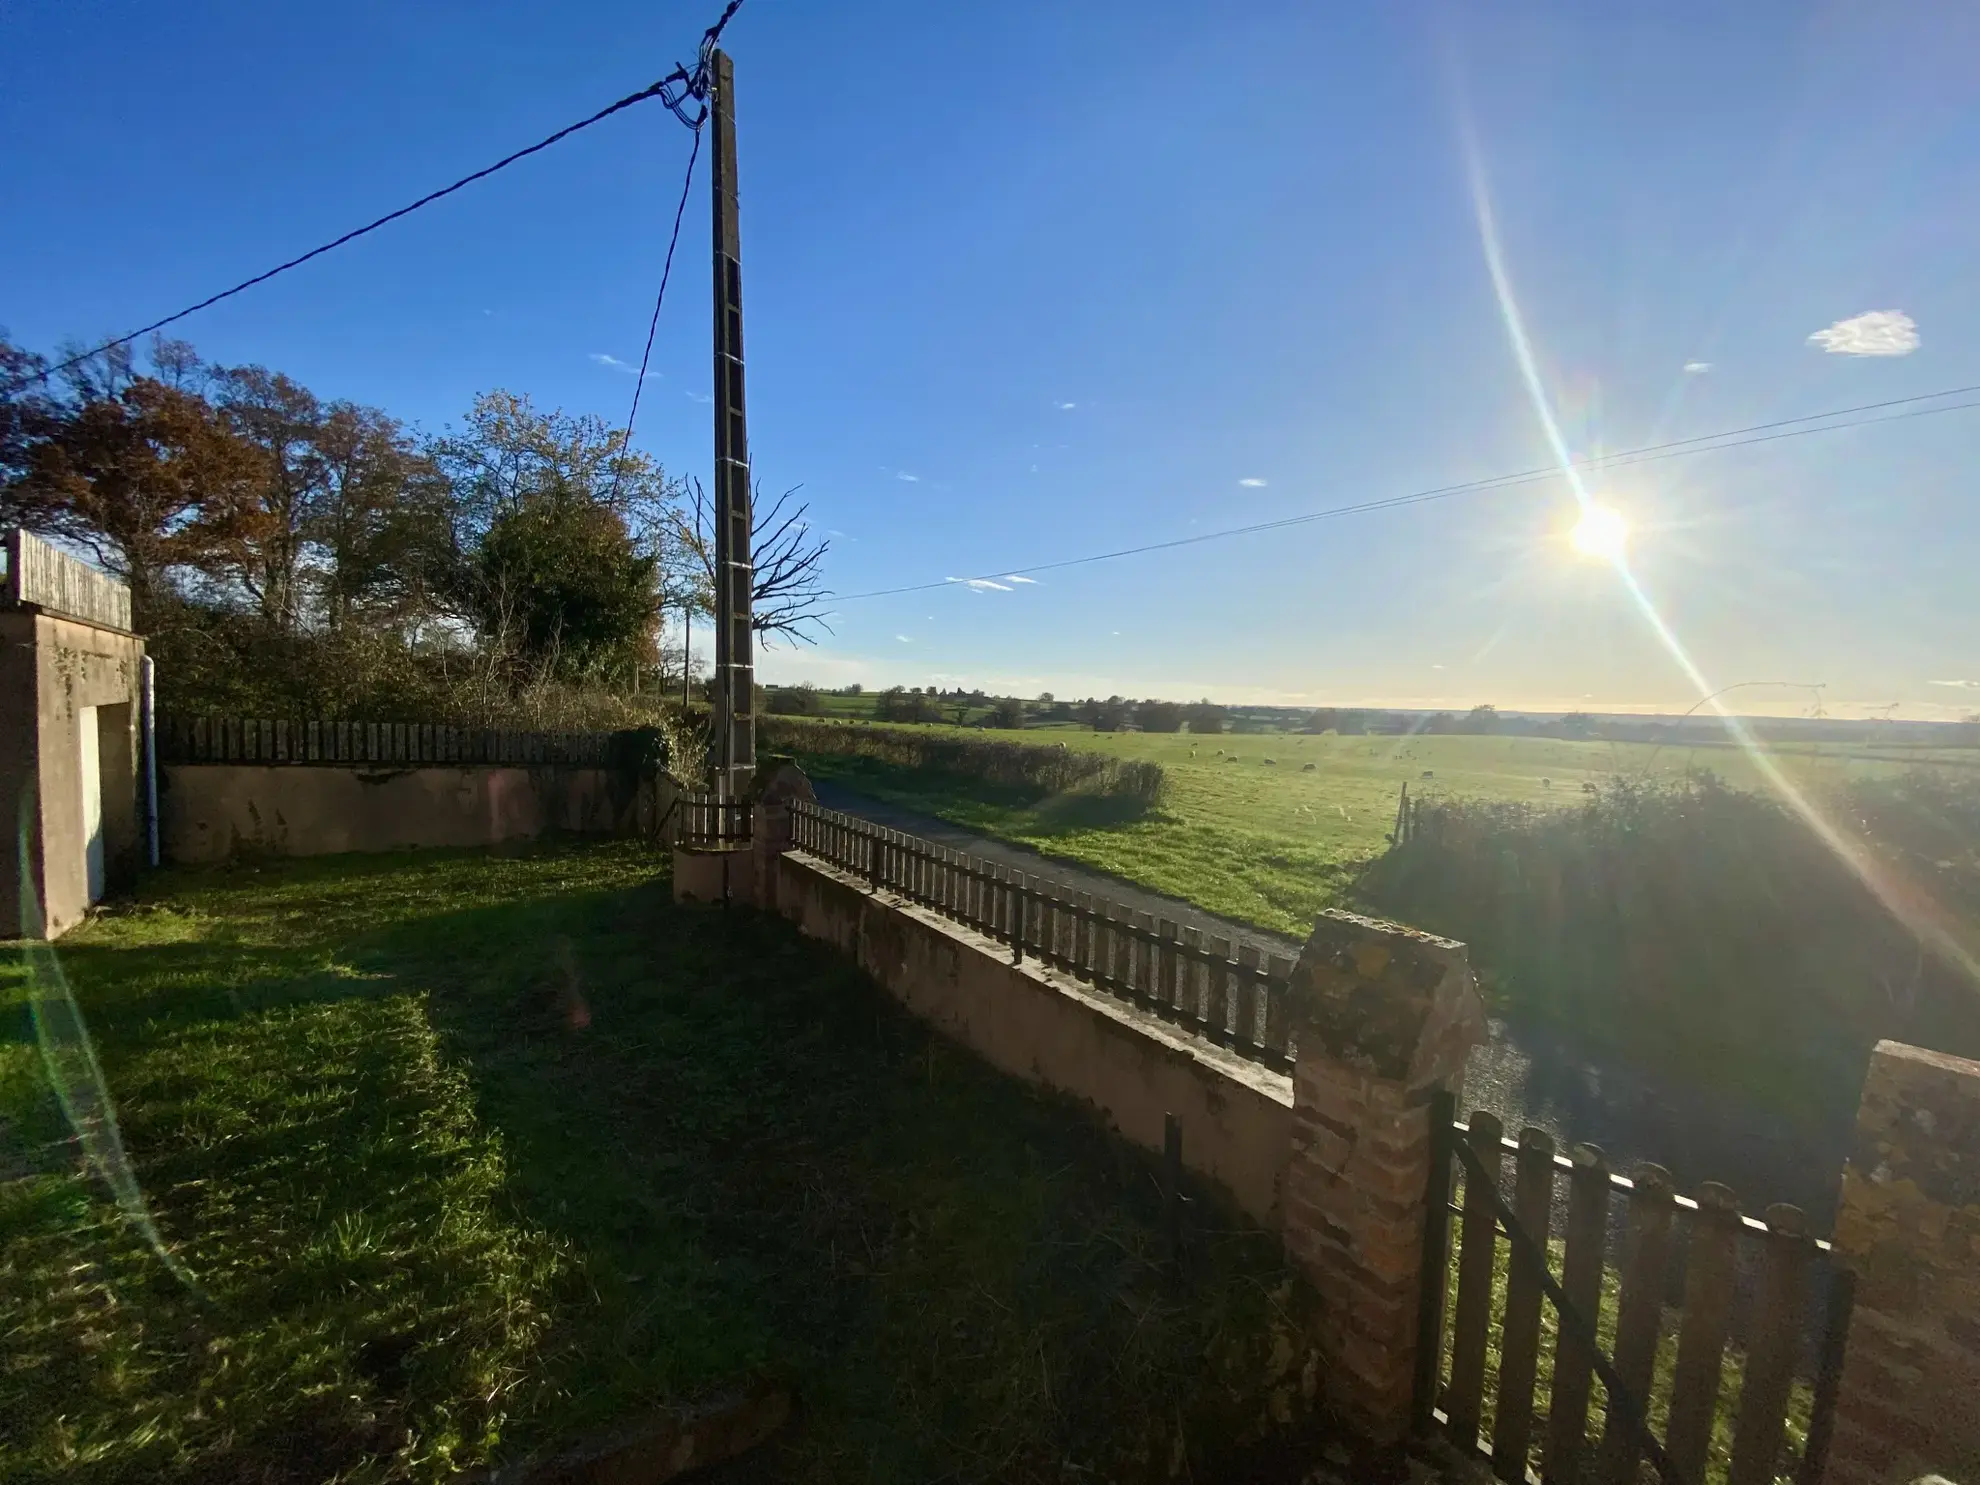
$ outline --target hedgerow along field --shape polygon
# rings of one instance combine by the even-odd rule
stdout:
[[[812,723],[801,738],[785,718],[767,720],[764,746],[797,755],[810,773],[981,832],[1100,869],[1220,914],[1303,938],[1319,908],[1345,905],[1364,864],[1384,851],[1404,785],[1414,798],[1465,798],[1567,807],[1616,777],[1677,779],[1705,767],[1736,788],[1759,789],[1762,779],[1751,761],[1736,749],[1478,735],[1396,736],[1098,733],[1065,727],[989,734],[1028,746],[1058,744],[1122,762],[1159,763],[1164,776],[1159,801],[1141,808],[1118,799],[995,784],[857,754],[877,747],[865,733],[982,740],[983,730],[935,725]],[[1914,764],[1829,746],[1782,750],[1776,759],[1796,783],[1819,792],[1850,778],[1896,776]],[[1945,749],[1919,758],[1980,770],[1980,753]]]

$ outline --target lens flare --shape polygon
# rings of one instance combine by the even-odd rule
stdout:
[[[1665,619],[1626,562],[1627,527],[1619,515],[1595,505],[1581,479],[1579,467],[1561,431],[1505,265],[1480,152],[1468,119],[1460,114],[1460,133],[1480,241],[1508,341],[1534,412],[1578,508],[1578,523],[1571,536],[1577,549],[1610,560],[1626,592],[1662,648],[1720,718],[1734,741],[1753,763],[1765,785],[1909,932],[1976,987],[1980,987],[1980,943],[1967,925],[1936,898],[1928,886],[1909,877],[1791,781],[1746,724],[1719,699],[1724,689],[1714,687]]]
[[[1613,562],[1620,562],[1626,554],[1629,532],[1627,522],[1616,510],[1591,504],[1586,506],[1570,534],[1570,539],[1576,551],[1587,557]]]

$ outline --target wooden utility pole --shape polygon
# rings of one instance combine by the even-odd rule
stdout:
[[[717,793],[726,799],[746,795],[755,768],[750,470],[746,434],[732,61],[719,47],[710,56],[709,124],[712,132],[714,323],[714,435],[716,615],[714,702]]]

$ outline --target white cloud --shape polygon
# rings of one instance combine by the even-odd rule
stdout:
[[[1441,663],[1433,663],[1430,668],[1439,671],[1446,669],[1445,665]]]
[[[1056,401],[1054,405],[1059,411],[1067,411],[1074,410],[1078,404],[1071,401]]]
[[[683,394],[697,403],[708,404],[713,402],[712,394],[704,394],[692,391],[687,391]]]
[[[589,353],[588,358],[597,364],[632,375],[638,375],[638,368],[608,353],[595,353]]]
[[[1239,479],[1240,486],[1250,488],[1261,488],[1266,486],[1267,480],[1260,478],[1248,477]]]
[[[910,644],[914,641],[908,636],[896,633],[895,637],[898,642],[905,644]]]
[[[1035,585],[1039,583],[1037,579],[1015,574],[1005,574],[1003,580],[1009,583]]]
[[[947,577],[946,582],[962,585],[977,592],[989,591],[1010,592],[1011,588],[1005,584],[985,578],[967,578]]]
[[[1980,689],[1980,680],[1968,679],[1954,679],[1950,680],[1929,680],[1928,684],[1943,687],[1967,689]]]
[[[1713,369],[1712,363],[1700,360],[1694,360],[1685,362],[1681,370],[1690,375],[1700,375],[1708,373]]]
[[[920,476],[906,471],[898,471],[895,477],[899,480],[907,482],[920,482]]]
[[[1828,353],[1858,356],[1899,356],[1911,353],[1919,347],[1920,339],[1915,323],[1906,313],[1894,310],[1877,310],[1842,320],[1809,336],[1808,342],[1819,346]]]

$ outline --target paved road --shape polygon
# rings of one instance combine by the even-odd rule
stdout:
[[[1211,937],[1229,936],[1235,944],[1254,944],[1263,952],[1296,960],[1302,947],[1297,941],[1205,912],[1198,907],[1079,864],[1043,856],[1036,851],[986,837],[933,816],[865,796],[828,781],[813,780],[819,804],[957,850],[1015,868],[1077,891],[1085,891],[1182,926],[1198,928]]]

